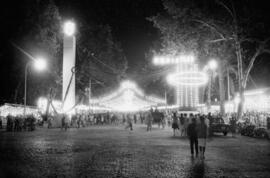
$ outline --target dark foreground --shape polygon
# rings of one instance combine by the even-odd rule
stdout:
[[[165,130],[160,130],[155,128],[150,132],[146,132],[145,126],[137,126],[134,131],[130,132],[119,126],[103,126],[78,129],[71,129],[66,132],[58,129],[39,129],[33,132],[8,133],[0,131],[0,177],[67,177],[143,177],[147,178],[152,177],[209,177],[213,178],[224,177],[248,177],[265,178],[270,177],[270,142],[266,140],[237,136],[236,138],[217,136],[208,141],[205,160],[191,159],[189,149],[189,144],[187,138],[173,137],[171,129]]]

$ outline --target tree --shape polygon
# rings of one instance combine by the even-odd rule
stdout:
[[[89,82],[90,80],[98,85],[92,85],[91,92],[96,95],[101,95],[99,94],[109,92],[112,88],[116,88],[120,82],[125,76],[126,71],[127,67],[127,61],[122,49],[119,43],[114,39],[113,39],[110,26],[106,25],[101,25],[91,24],[91,26],[85,23],[82,23],[81,26],[77,41],[77,57],[76,68],[77,72],[76,75],[77,91],[83,93],[84,93],[85,89],[89,87]]]
[[[61,18],[59,13],[58,8],[53,1],[46,2],[42,1],[33,1],[35,0],[25,2],[24,11],[25,19],[20,26],[17,34],[12,41],[16,43],[24,49],[34,57],[41,56],[47,59],[48,66],[48,70],[42,75],[44,76],[31,75],[32,70],[29,69],[28,91],[27,96],[29,98],[28,101],[32,104],[35,102],[34,99],[40,96],[45,95],[49,92],[49,88],[55,88],[58,94],[60,94],[61,78],[61,59],[62,53],[61,24]],[[15,70],[20,69],[23,74],[23,68],[21,63],[16,63]],[[15,95],[20,96],[16,93],[19,93],[18,90],[23,90],[22,86],[20,87],[20,82],[18,82],[18,86],[15,91]],[[26,58],[24,62],[26,63],[31,59]],[[18,55],[22,56],[21,53]],[[21,80],[23,80],[21,76]],[[15,98],[15,100],[19,100]]]
[[[238,88],[241,101],[238,110],[238,118],[240,118],[243,111],[244,94],[250,72],[256,59],[263,53],[269,53],[267,46],[269,39],[262,40],[265,35],[265,31],[263,36],[256,36],[254,32],[266,30],[260,25],[255,25],[261,21],[254,14],[254,20],[250,14],[252,6],[248,6],[246,1],[237,3],[239,3],[238,13],[237,14],[233,2],[230,7],[221,1],[198,2],[192,1],[184,1],[164,0],[163,3],[166,13],[162,15],[159,14],[149,19],[158,28],[161,33],[163,47],[163,51],[167,51],[171,53],[175,51],[182,51],[191,50],[196,51],[203,58],[212,57],[214,56],[221,60],[226,62],[235,60],[237,64],[237,68]],[[219,80],[221,112],[224,112],[224,71],[218,70]]]
[[[148,18],[161,33],[162,47],[159,53],[175,55],[175,54],[188,53],[192,53],[199,57],[199,64],[205,64],[211,58],[215,58],[219,59],[220,63],[224,63],[224,55],[227,59],[229,57],[222,51],[227,50],[228,53],[229,48],[222,48],[219,46],[227,46],[224,44],[216,45],[212,45],[209,41],[216,37],[216,34],[212,33],[209,29],[205,28],[204,24],[200,23],[202,19],[207,19],[208,11],[207,6],[203,3],[199,4],[194,1],[182,1],[164,0],[163,2],[165,13],[161,14]],[[224,113],[224,76],[221,68],[218,73],[219,74],[220,104],[222,113]]]
[[[237,118],[240,119],[242,115],[243,111],[244,99],[244,91],[246,88],[250,72],[254,65],[255,60],[264,53],[270,53],[270,51],[267,47],[267,43],[269,42],[269,39],[264,39],[263,41],[261,37],[256,37],[252,32],[256,26],[253,22],[257,22],[253,19],[245,19],[246,15],[250,16],[250,9],[244,9],[244,11],[237,13],[235,7],[233,3],[230,4],[230,7],[221,1],[218,1],[218,4],[222,6],[230,16],[230,20],[226,21],[217,22],[217,19],[212,19],[212,22],[200,21],[208,27],[213,31],[219,35],[219,38],[211,41],[212,43],[229,42],[229,45],[232,45],[235,53],[237,61],[238,83],[238,89],[240,98],[240,102],[238,106],[237,114]],[[222,32],[221,28],[222,29],[226,29],[228,30]],[[261,31],[263,29],[256,29]],[[247,66],[244,65],[247,64]]]
[[[97,85],[92,85],[92,93],[97,94],[108,91],[108,90],[117,85],[120,80],[125,77],[125,73],[127,68],[127,62],[120,44],[113,38],[110,26],[101,24],[97,24],[92,21],[87,21],[83,18],[78,16],[77,23],[76,44],[76,92],[77,102],[82,102],[86,100],[87,95],[86,90],[89,86],[89,80],[91,79],[93,84],[99,84]],[[63,48],[62,18],[57,7],[52,0],[48,2],[46,1],[36,1],[34,0],[29,2],[26,6],[25,13],[31,12],[25,16],[26,17],[21,29],[17,36],[16,42],[18,41],[20,46],[22,46],[34,56],[41,53],[48,59],[49,64],[47,74],[42,77],[38,76],[29,75],[28,92],[28,98],[32,98],[31,103],[36,102],[32,99],[40,96],[46,96],[49,92],[51,87],[53,88],[57,99],[61,99],[62,73],[62,46]],[[22,68],[21,66],[17,66],[17,68]]]

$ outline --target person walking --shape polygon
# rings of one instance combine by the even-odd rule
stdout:
[[[232,133],[232,137],[235,138],[236,128],[236,118],[234,117],[233,116],[230,120],[230,128]]]
[[[172,117],[173,121],[172,125],[173,131],[173,136],[175,136],[175,130],[178,129],[179,131],[178,119],[175,111],[173,114],[173,119]]]
[[[185,119],[183,115],[183,113],[181,113],[180,118],[180,126],[179,127],[181,132],[181,136],[185,136]]]
[[[200,116],[200,123],[197,127],[198,137],[199,153],[201,158],[204,158],[204,155],[206,147],[206,140],[208,133],[208,128],[205,122],[205,118],[202,116]]]
[[[127,114],[127,125],[125,129],[130,128],[131,132],[133,130],[132,119],[130,115],[131,114]]]
[[[165,129],[166,122],[165,117],[165,115],[162,111],[161,113],[161,117],[162,129]]]
[[[198,155],[198,140],[197,129],[196,118],[192,118],[192,122],[188,125],[187,130],[187,134],[189,138],[190,144],[190,149],[192,157],[194,156],[194,147],[195,145],[196,158]]]
[[[153,118],[152,113],[153,112],[148,112],[147,117],[147,131],[151,131],[152,127]]]
[[[65,127],[65,117],[64,113],[61,117],[61,129],[62,131]]]
[[[52,116],[48,116],[48,121],[47,119],[48,124],[48,128],[49,130],[52,126],[52,118],[53,120]]]

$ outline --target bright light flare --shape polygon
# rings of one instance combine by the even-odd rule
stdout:
[[[126,90],[123,95],[125,103],[126,102],[127,103],[132,102],[132,100],[134,96],[134,92],[130,90]]]
[[[215,70],[216,69],[218,65],[216,60],[213,59],[209,61],[208,65],[211,70]]]
[[[125,81],[124,80],[121,84],[121,87],[124,89],[135,89],[136,88],[136,84],[135,83],[128,80]]]
[[[237,96],[234,100],[234,101],[235,104],[239,104],[240,102],[240,98],[238,97]]]
[[[34,65],[35,69],[39,70],[40,71],[44,70],[45,68],[46,70],[47,64],[46,62],[45,59],[41,58],[38,58],[34,61]]]
[[[76,29],[75,24],[75,23],[71,21],[68,21],[64,23],[64,33],[68,36],[72,36],[75,32],[75,27]]]

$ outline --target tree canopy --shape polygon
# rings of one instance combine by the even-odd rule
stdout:
[[[62,30],[63,18],[60,13],[58,8],[53,1],[45,2],[32,0],[25,9],[26,16],[19,29],[13,42],[20,46],[35,57],[40,55],[47,59],[48,59],[48,69],[45,73],[38,76],[30,74],[33,70],[29,70],[28,95],[28,101],[33,104],[38,97],[48,95],[50,88],[54,89],[57,98],[61,100],[62,64],[62,59],[63,35]],[[89,80],[92,79],[92,93],[97,94],[103,91],[106,91],[117,84],[119,80],[125,77],[125,72],[127,68],[127,61],[122,50],[121,46],[112,35],[110,26],[105,24],[99,24],[92,22],[87,22],[82,18],[77,25],[76,41],[76,94],[81,97],[77,99],[82,102],[86,93],[86,88],[89,87]],[[22,92],[18,92],[22,90],[22,85],[18,85],[17,89],[17,98],[22,98]],[[22,63],[18,63],[15,70],[20,68],[20,73],[23,73],[22,67]],[[23,81],[23,75],[17,74],[21,77],[20,81]],[[22,100],[17,99],[17,102],[22,102]],[[28,58],[24,60],[27,62]],[[23,54],[17,54],[20,56]]]

